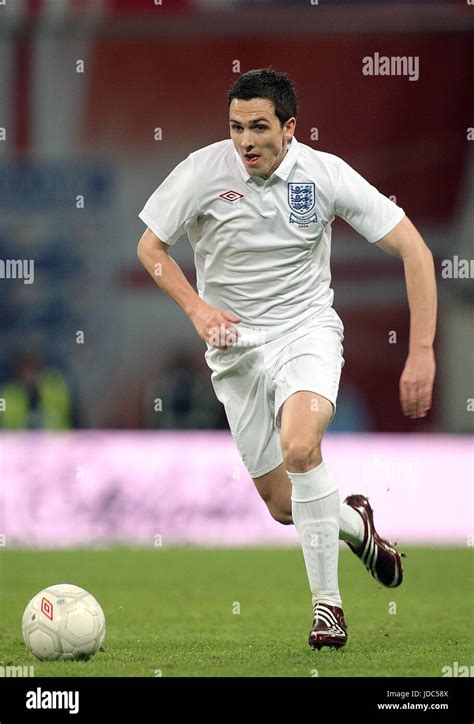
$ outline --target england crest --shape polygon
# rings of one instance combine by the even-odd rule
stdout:
[[[305,183],[301,182],[292,182],[288,184],[288,200],[289,206],[292,212],[289,218],[289,223],[307,224],[313,222],[317,222],[317,215],[312,212],[315,206],[316,200],[315,184],[312,182]]]

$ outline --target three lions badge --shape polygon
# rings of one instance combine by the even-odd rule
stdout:
[[[289,219],[289,223],[297,223],[298,225],[307,226],[308,224],[317,222],[317,215],[313,212],[316,202],[316,195],[315,184],[312,182],[304,183],[292,182],[288,184],[288,201],[291,211]]]

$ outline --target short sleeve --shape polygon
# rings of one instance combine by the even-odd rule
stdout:
[[[178,164],[175,168],[150,197],[142,210],[137,216],[152,230],[161,241],[173,245],[182,234],[186,232],[187,225],[197,217],[199,213],[194,175],[193,161],[191,155]]]
[[[334,213],[342,218],[371,243],[378,241],[395,227],[405,215],[404,210],[380,192],[344,161],[338,157],[339,173],[335,192]]]

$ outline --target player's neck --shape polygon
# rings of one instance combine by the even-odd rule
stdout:
[[[262,178],[266,180],[271,176],[281,163],[286,155],[288,151],[288,145],[286,144],[280,156],[267,174],[263,175]]]

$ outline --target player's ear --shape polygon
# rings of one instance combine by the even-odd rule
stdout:
[[[284,125],[284,137],[286,141],[287,141],[291,140],[294,134],[296,124],[296,120],[293,116],[292,118],[288,119]]]

